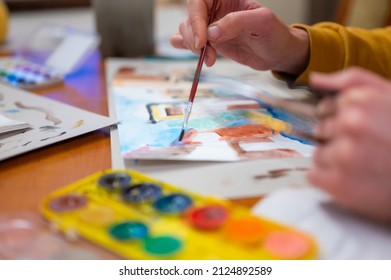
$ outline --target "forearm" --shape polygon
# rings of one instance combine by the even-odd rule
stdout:
[[[309,37],[306,31],[302,29],[297,28],[289,27],[290,38],[287,40],[286,49],[280,53],[280,64],[273,67],[273,70],[277,72],[284,73],[288,75],[296,77],[303,73],[307,67],[309,60],[310,48]]]
[[[371,30],[367,30],[358,28],[346,27],[333,23],[323,23],[314,26],[298,25],[294,25],[294,27],[306,30],[309,36],[310,42],[309,62],[306,69],[297,77],[297,82],[307,82],[309,73],[313,71],[322,72],[334,72],[352,66],[360,66],[379,74],[387,78],[391,78],[391,27]]]

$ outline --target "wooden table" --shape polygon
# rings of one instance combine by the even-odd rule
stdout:
[[[39,215],[38,207],[41,200],[47,195],[53,191],[67,185],[91,174],[111,167],[111,159],[110,136],[108,129],[103,129],[49,146],[0,162],[0,213],[16,213],[31,212]],[[68,77],[64,84],[34,91],[38,95],[54,99],[89,111],[107,116],[108,112],[104,64],[98,52],[95,52],[86,62],[78,72]],[[236,200],[236,202],[251,207],[259,198]],[[102,258],[119,258],[107,252],[93,247]],[[92,247],[92,245],[79,240],[80,246]]]

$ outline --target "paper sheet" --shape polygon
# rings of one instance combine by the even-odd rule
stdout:
[[[6,133],[13,132],[23,130],[31,127],[28,123],[21,121],[13,120],[4,116],[0,114],[0,136],[3,136],[5,132]]]
[[[28,122],[32,128],[26,131],[9,136],[3,137],[0,134],[0,161],[20,154],[29,151],[61,141],[114,124],[115,120],[65,104],[19,89],[9,87],[4,85],[0,85],[0,113],[6,117],[12,119],[22,122]]]
[[[253,207],[254,213],[300,229],[309,233],[317,240],[320,250],[320,258],[327,260],[368,260],[391,259],[391,226],[374,223],[374,222],[353,214],[345,209],[343,209],[334,203],[329,196],[319,190],[310,187],[308,188],[282,188],[270,194]]]

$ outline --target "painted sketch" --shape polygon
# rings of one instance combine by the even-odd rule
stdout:
[[[182,126],[186,106],[194,73],[195,63],[191,61],[185,62],[143,61],[139,60],[120,65],[114,72],[111,84],[111,91],[116,117],[119,122],[118,129],[121,155],[126,159],[155,159],[232,161],[269,158],[310,157],[314,147],[307,141],[289,135],[292,125],[308,129],[313,123],[284,110],[267,106],[255,98],[248,98],[242,91],[246,89],[243,83],[238,83],[239,86],[229,86],[233,80],[246,76],[254,78],[255,71],[248,69],[246,73],[236,71],[231,64],[226,66],[220,63],[220,67],[205,68],[199,84],[193,108],[183,140],[178,141]],[[217,74],[223,82],[216,83],[206,77],[212,77]],[[260,86],[259,90],[267,95],[272,93]]]
[[[0,114],[8,119],[26,123],[30,126],[26,129],[13,132],[0,134],[0,160],[2,160],[60,141],[114,124],[114,120],[104,116],[99,115],[74,107],[19,89],[6,86],[0,84]]]

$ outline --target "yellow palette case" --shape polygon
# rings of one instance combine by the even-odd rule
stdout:
[[[223,260],[234,259],[317,259],[317,245],[312,237],[295,229],[252,214],[249,209],[223,199],[198,195],[132,170],[106,170],[92,175],[52,193],[43,200],[40,208],[43,216],[63,232],[75,232],[82,237],[129,259],[190,259],[194,260],[201,259]]]

